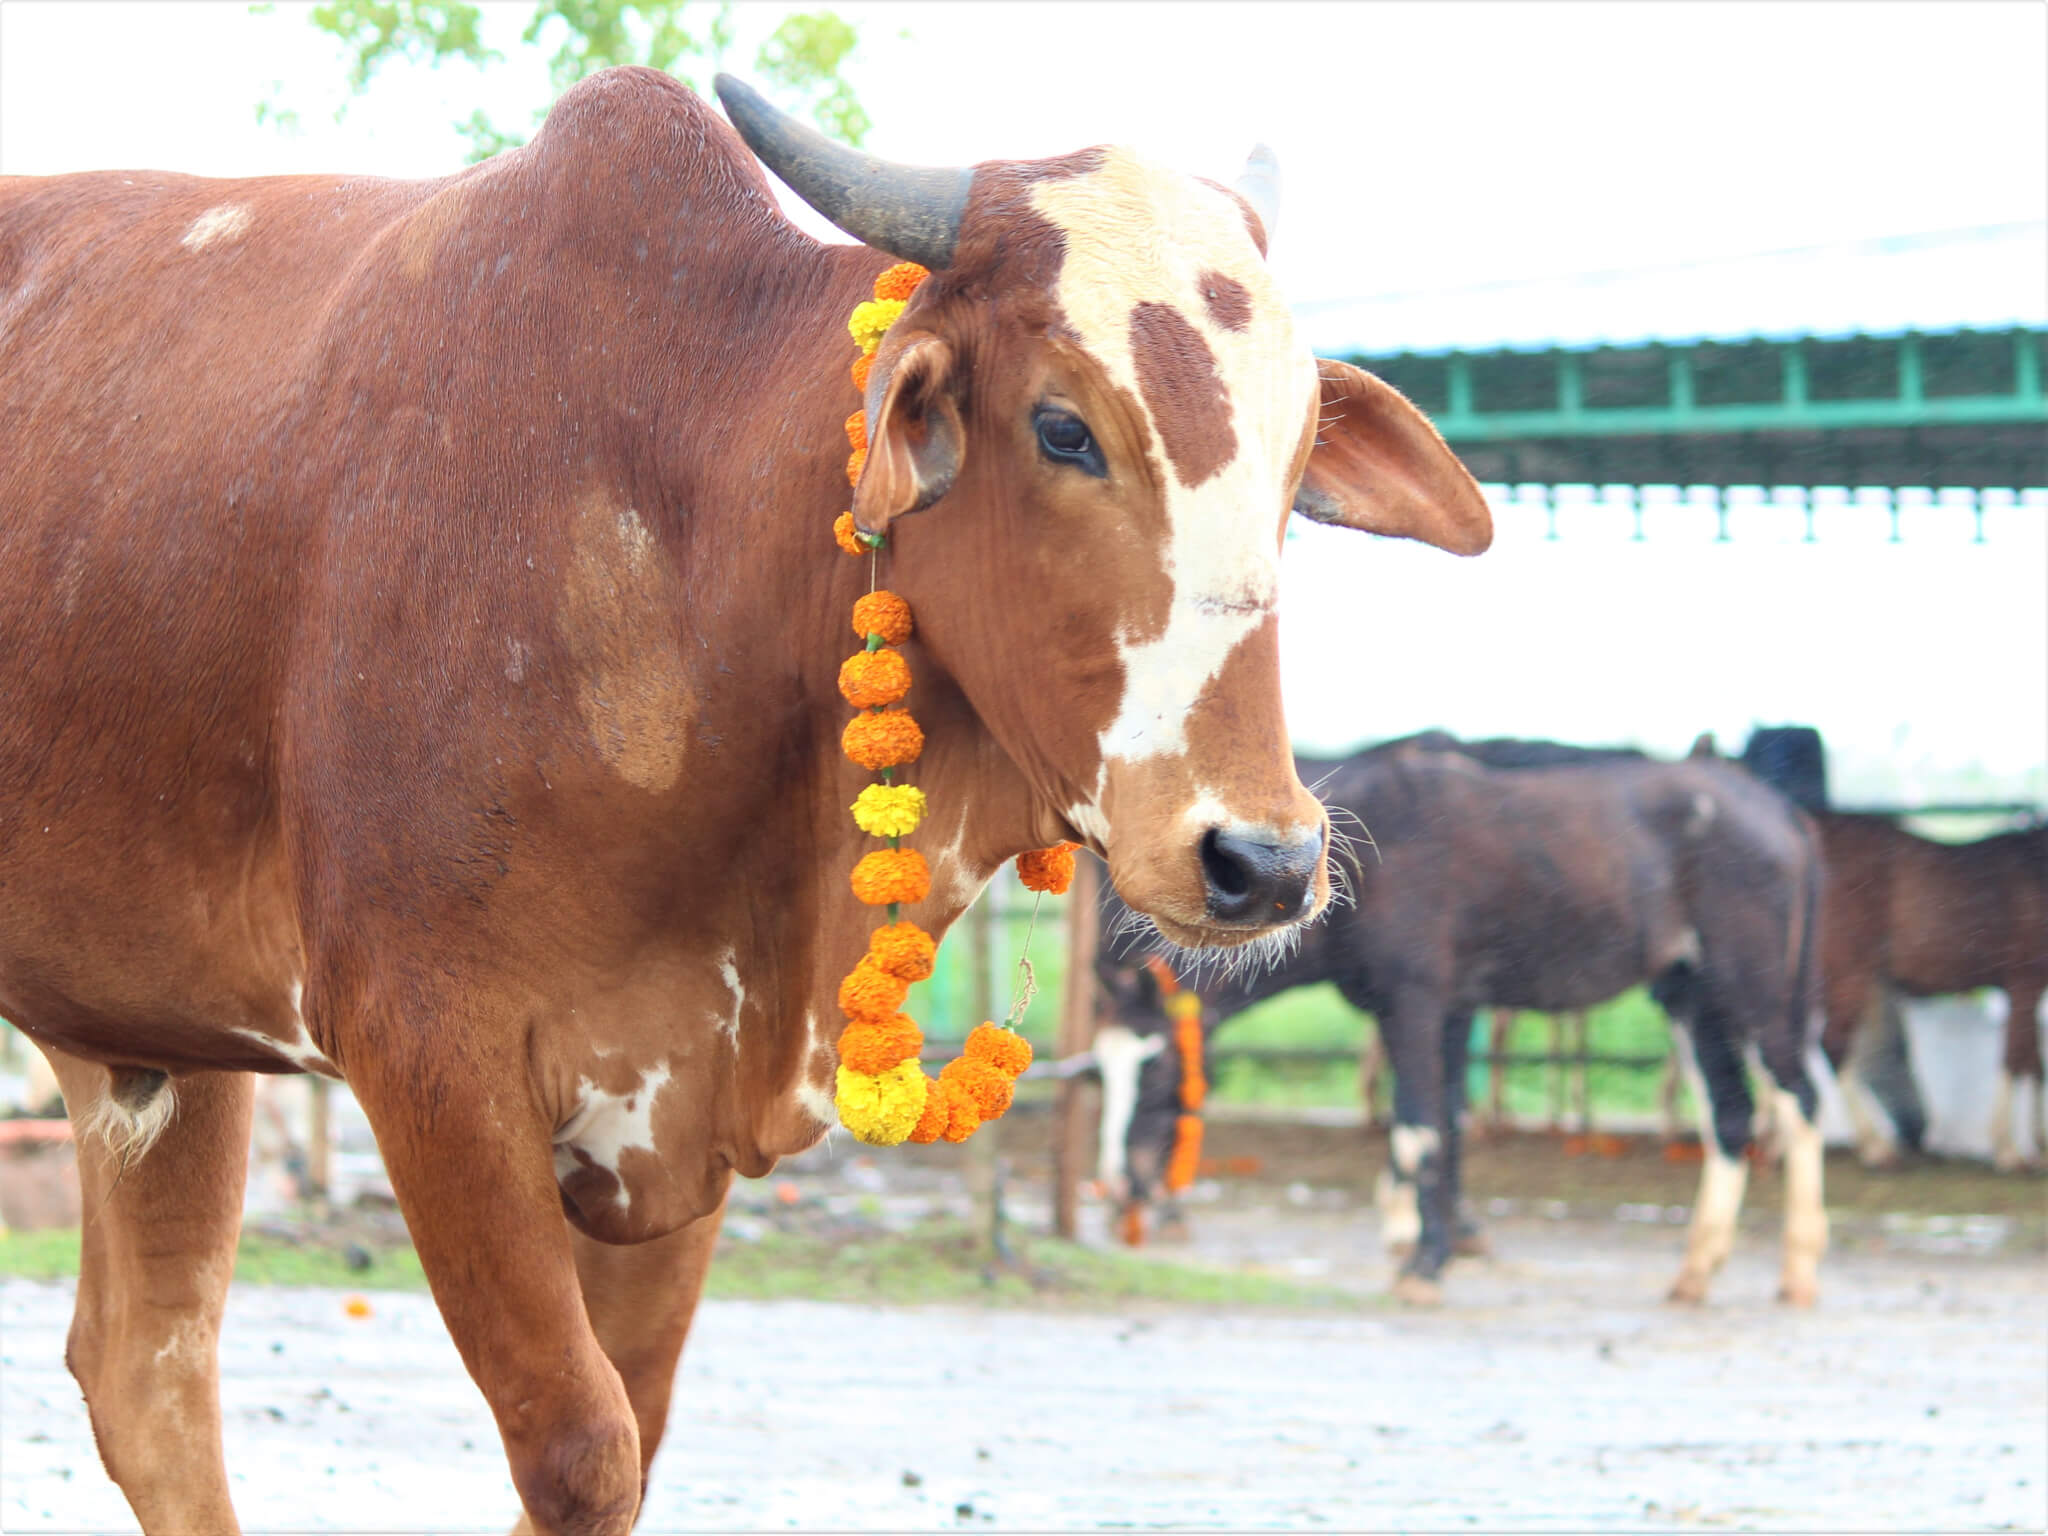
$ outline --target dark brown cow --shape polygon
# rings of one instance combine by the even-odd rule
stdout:
[[[1396,1075],[1389,1239],[1413,1244],[1395,1284],[1397,1296],[1433,1302],[1457,1235],[1461,1122],[1473,1011],[1489,1004],[1549,1011],[1590,1008],[1643,981],[1671,1017],[1691,1070],[1707,1158],[1674,1300],[1699,1301],[1730,1250],[1745,1185],[1753,1106],[1744,1054],[1753,1047],[1768,1071],[1786,1144],[1787,1194],[1781,1297],[1812,1303],[1827,1235],[1815,1090],[1805,1068],[1815,990],[1820,859],[1796,808],[1737,768],[1515,742],[1471,744],[1502,762],[1551,765],[1491,769],[1446,738],[1431,736],[1363,752],[1337,765],[1302,763],[1335,811],[1349,811],[1371,828],[1373,847],[1360,850],[1354,901],[1300,934],[1299,949],[1273,966],[1236,977],[1196,961],[1205,1029],[1291,986],[1333,982],[1348,1002],[1375,1015]],[[1141,1198],[1163,1168],[1178,1106],[1179,1064],[1172,1051],[1153,1052],[1132,1092],[1113,1083],[1112,1061],[1133,1065],[1147,1053],[1136,1037],[1163,1027],[1157,984],[1129,948],[1104,939],[1096,967],[1119,1025],[1097,1032],[1107,1104],[1129,1104],[1127,1128],[1104,1120],[1105,1161],[1121,1159],[1131,1195]]]
[[[596,75],[565,95],[531,145],[445,179],[411,183],[322,175],[229,182],[133,171],[0,184],[0,570],[0,1009],[55,1057],[79,1130],[89,1225],[70,1351],[108,1468],[152,1532],[233,1528],[220,1447],[214,1346],[233,1253],[253,1072],[312,1070],[348,1080],[370,1119],[450,1333],[496,1415],[528,1519],[543,1531],[622,1531],[633,1522],[690,1308],[732,1173],[760,1175],[832,1124],[836,987],[872,923],[846,886],[860,851],[835,678],[869,567],[835,552],[827,527],[846,504],[847,316],[893,256],[936,269],[880,349],[865,402],[872,448],[852,505],[864,529],[892,534],[883,577],[910,600],[934,893],[908,915],[941,933],[1006,857],[1068,836],[1106,855],[1124,892],[1183,943],[1244,944],[1321,909],[1327,895],[1324,813],[1294,776],[1279,705],[1275,604],[1287,510],[1476,552],[1491,534],[1479,491],[1417,412],[1370,376],[1308,355],[1264,266],[1260,220],[1237,196],[1115,151],[915,172],[836,148],[722,84],[749,142],[817,207],[868,245],[820,246],[780,217],[759,167],[723,121],[669,77],[632,68]]]
[[[2039,1011],[2048,988],[2048,827],[2035,827],[1960,845],[1917,837],[1881,815],[1818,811],[1816,820],[1829,877],[1822,924],[1825,1009],[1824,1050],[1837,1068],[1867,1159],[1885,1161],[1857,1067],[1857,1044],[1889,985],[1910,996],[1925,997],[1996,986],[2008,1000],[2003,1057],[1993,1125],[1994,1158],[2001,1169],[2019,1166],[2012,1111],[2016,1089],[2031,1090],[2038,1148],[2048,1113],[2043,1104]]]

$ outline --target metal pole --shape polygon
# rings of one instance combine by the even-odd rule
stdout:
[[[1094,1032],[1095,994],[1094,969],[1102,872],[1099,861],[1088,853],[1077,854],[1075,875],[1067,897],[1066,958],[1054,1054],[1060,1059],[1074,1055],[1088,1048]],[[1077,1235],[1078,1187],[1089,1149],[1089,1133],[1099,1115],[1099,1088],[1093,1080],[1079,1075],[1063,1079],[1058,1087],[1052,1129],[1053,1159],[1052,1203],[1055,1234],[1070,1241]]]

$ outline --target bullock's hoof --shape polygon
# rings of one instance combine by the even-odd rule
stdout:
[[[1789,1306],[1810,1310],[1816,1303],[1818,1294],[1817,1284],[1810,1280],[1787,1280],[1782,1281],[1777,1296],[1778,1301]]]
[[[1861,1166],[1868,1171],[1891,1171],[1897,1169],[1901,1161],[1900,1147],[1892,1143],[1873,1143],[1859,1148],[1858,1156]]]
[[[1688,1273],[1682,1273],[1674,1283],[1667,1294],[1666,1301],[1674,1305],[1700,1306],[1705,1303],[1708,1285],[1704,1279]]]
[[[1444,1297],[1441,1285],[1436,1281],[1416,1274],[1404,1272],[1397,1277],[1390,1291],[1394,1299],[1406,1306],[1433,1308],[1442,1307]]]
[[[2001,1150],[1994,1155],[1993,1164],[1996,1171],[2003,1173],[2022,1173],[2030,1171],[2032,1166],[2030,1160],[2014,1150]]]
[[[1453,1245],[1454,1256],[1488,1258],[1494,1254],[1490,1239],[1485,1231],[1475,1227],[1461,1230],[1457,1235]]]

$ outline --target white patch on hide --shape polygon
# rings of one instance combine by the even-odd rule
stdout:
[[[1140,1073],[1144,1063],[1164,1048],[1165,1036],[1157,1034],[1141,1037],[1123,1025],[1111,1025],[1097,1032],[1093,1044],[1103,1089],[1097,1178],[1118,1199],[1128,1190],[1127,1140],[1136,1105]]]
[[[799,1106],[816,1121],[828,1129],[839,1124],[833,1092],[814,1079],[811,1069],[820,1052],[815,1015],[806,1013],[805,1025],[808,1046],[801,1064],[793,1094]]]
[[[729,947],[718,965],[719,976],[734,998],[730,1019],[714,1017],[715,1024],[727,1037],[737,1053],[739,1031],[746,993],[736,968],[736,951]]]
[[[620,1211],[630,1208],[630,1192],[620,1171],[621,1155],[627,1150],[653,1151],[652,1116],[658,1093],[670,1081],[670,1068],[666,1060],[642,1073],[638,1086],[619,1096],[604,1091],[589,1079],[580,1079],[578,1107],[566,1123],[554,1133],[554,1164],[559,1182],[573,1175],[584,1164],[575,1154],[579,1151],[589,1163],[611,1172],[618,1181],[616,1199]]]
[[[1440,1135],[1434,1127],[1397,1124],[1391,1130],[1392,1155],[1396,1167],[1405,1175],[1412,1179],[1427,1156],[1436,1152],[1440,1146]]]
[[[221,204],[207,209],[198,216],[180,240],[182,248],[197,251],[214,244],[231,243],[245,233],[252,221],[251,211],[246,206],[237,204]]]
[[[1112,382],[1142,407],[1144,398],[1131,337],[1131,316],[1139,302],[1170,306],[1201,336],[1229,393],[1235,456],[1194,487],[1184,485],[1169,460],[1157,424],[1146,418],[1148,449],[1163,499],[1168,533],[1158,554],[1173,594],[1164,628],[1148,637],[1124,629],[1115,639],[1124,677],[1124,697],[1100,741],[1103,758],[1130,762],[1186,752],[1186,719],[1240,642],[1267,620],[1278,597],[1278,527],[1290,494],[1293,457],[1319,388],[1314,358],[1294,333],[1291,318],[1232,198],[1191,178],[1148,164],[1124,150],[1108,149],[1095,172],[1035,185],[1033,207],[1063,231],[1066,248],[1056,296],[1069,326]],[[1216,321],[1203,297],[1201,278],[1213,271],[1241,285],[1250,298],[1245,328],[1233,331]]]

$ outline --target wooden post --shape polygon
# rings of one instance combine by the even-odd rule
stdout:
[[[968,943],[970,1018],[964,1021],[969,1029],[996,1016],[994,933],[1003,875],[999,870],[965,916]],[[974,1232],[985,1239],[993,1251],[999,1219],[996,1163],[1001,1122],[995,1122],[967,1142],[966,1179],[974,1213]]]
[[[1055,1057],[1066,1058],[1087,1049],[1093,1037],[1096,1003],[1094,971],[1102,871],[1099,860],[1084,851],[1076,856],[1076,872],[1067,897],[1066,951],[1061,1006],[1055,1041]],[[1093,1132],[1099,1121],[1099,1087],[1093,1079],[1076,1076],[1063,1078],[1058,1086],[1052,1130],[1054,1233],[1071,1241],[1078,1233],[1078,1189],[1082,1171],[1087,1165]]]

